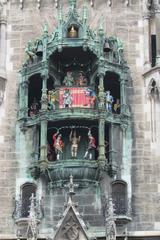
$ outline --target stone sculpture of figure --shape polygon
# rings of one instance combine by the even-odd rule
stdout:
[[[112,112],[112,105],[114,100],[112,94],[111,96],[110,91],[106,91],[106,110],[110,112]]]
[[[76,131],[73,132],[72,129],[69,137],[69,139],[71,143],[71,156],[74,158],[78,157],[77,156],[78,145],[80,141],[81,137],[82,136],[77,137],[76,135]]]
[[[117,38],[117,45],[118,59],[118,63],[120,64],[124,63],[124,52],[123,54],[124,49],[123,44],[121,40]]]
[[[60,160],[60,156],[62,155],[63,151],[64,144],[62,140],[62,135],[58,133],[60,132],[58,131],[54,134],[53,135],[53,146],[55,150],[56,158],[58,160]]]
[[[74,85],[74,80],[72,74],[72,72],[70,71],[68,71],[63,81],[63,84],[68,87],[70,87]]]
[[[35,116],[38,112],[38,109],[39,107],[35,97],[30,107],[29,113],[30,117],[31,117]]]
[[[25,50],[26,53],[28,57],[27,61],[32,62],[33,64],[33,62],[36,57],[36,53],[35,48],[32,43],[33,42],[29,41],[27,46]]]
[[[92,160],[93,158],[93,153],[95,152],[96,148],[96,141],[94,137],[92,135],[90,130],[89,129],[88,136],[88,147],[85,153],[84,158],[87,159],[88,159]]]
[[[66,108],[71,108],[72,104],[72,100],[73,100],[71,95],[69,89],[66,89],[63,95],[63,107]]]
[[[113,106],[114,113],[119,114],[120,112],[120,100],[118,99],[116,99],[116,101]]]
[[[82,86],[80,87],[85,86],[87,85],[87,80],[83,72],[81,70],[78,75],[78,80],[77,78],[76,85],[78,86]]]

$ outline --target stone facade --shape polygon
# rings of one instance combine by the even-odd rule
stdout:
[[[131,197],[131,216],[132,220],[127,224],[127,234],[130,239],[158,239],[160,236],[160,220],[159,213],[160,205],[159,201],[160,197],[160,177],[159,148],[160,126],[158,121],[160,112],[159,109],[159,101],[156,105],[156,110],[154,120],[154,133],[157,136],[152,140],[152,129],[153,113],[150,108],[150,99],[148,95],[148,89],[151,79],[155,79],[159,92],[159,62],[152,70],[150,64],[150,36],[151,26],[155,20],[155,15],[153,9],[145,7],[147,1],[131,0],[114,0],[110,1],[98,0],[93,1],[87,1],[89,12],[89,24],[92,29],[96,29],[102,17],[104,30],[107,36],[115,36],[121,39],[124,44],[124,54],[131,73],[131,79],[128,79],[127,94],[127,100],[131,108],[132,122],[132,153],[131,162],[127,162],[123,167],[122,172],[123,180],[129,183],[129,193]],[[16,229],[12,214],[14,210],[14,200],[19,194],[21,185],[25,182],[37,182],[31,178],[27,170],[28,164],[31,160],[24,146],[26,141],[30,144],[31,135],[21,135],[17,126],[18,97],[19,77],[19,71],[25,60],[25,48],[29,40],[34,40],[42,34],[43,27],[47,23],[50,33],[54,30],[57,24],[56,16],[57,14],[56,2],[49,0],[36,1],[30,0],[25,1],[13,0],[8,0],[2,4],[3,13],[1,9],[0,27],[6,32],[5,41],[0,38],[0,49],[5,55],[5,70],[0,77],[5,78],[6,82],[3,102],[0,107],[0,197],[1,206],[0,209],[0,239],[12,239],[16,238]],[[93,231],[93,237],[104,237],[105,233],[105,227],[95,229],[98,226],[104,226],[103,205],[101,201],[102,195],[98,186],[92,189],[80,191],[76,189],[76,201],[79,202],[79,212],[83,214],[83,220],[88,223],[88,227],[92,227]],[[66,201],[66,193],[64,189],[49,191],[44,182],[38,182],[39,185],[38,190],[39,196],[46,192],[44,207],[44,212],[45,216],[42,222],[42,227],[40,233],[40,237],[44,238],[52,236],[52,227],[54,228],[63,212],[63,206]],[[62,0],[63,8],[65,12],[68,7],[68,1]],[[125,237],[124,230],[119,227],[119,233],[121,237]],[[83,1],[78,1],[78,11],[82,9]],[[3,26],[3,14],[6,19],[6,24],[4,29]],[[3,58],[0,63],[3,64],[4,58]],[[159,14],[158,9],[155,14]],[[103,186],[107,183],[103,182]]]

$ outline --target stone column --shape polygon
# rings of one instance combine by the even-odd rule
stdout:
[[[125,86],[126,88],[125,84],[125,80],[123,79],[121,79],[120,84],[120,97],[121,109],[121,113],[124,113],[126,108],[126,95]]]
[[[100,73],[102,74],[99,74],[99,87],[98,85],[99,91],[98,97],[99,99],[99,104],[98,105],[100,109],[104,109],[105,107],[105,100],[104,85],[104,74]]]
[[[156,65],[160,65],[160,9],[157,9],[155,12],[155,16],[156,30]]]
[[[116,157],[117,150],[116,152],[115,146],[116,144],[115,139],[116,137],[117,141],[119,141],[121,140],[117,138],[120,136],[117,136],[119,135],[115,136],[114,129],[114,125],[115,124],[111,123],[109,129],[109,163],[111,167],[110,169],[111,171],[111,175],[114,174],[117,169],[117,164],[115,156]]]
[[[101,161],[105,161],[105,119],[101,117],[100,116],[99,123],[98,135],[99,145],[99,155],[98,160]]]
[[[42,78],[42,89],[41,104],[41,111],[46,111],[48,106],[47,91],[47,86],[48,72],[45,73],[45,74],[41,76]]]
[[[45,120],[41,121],[41,127],[40,132],[41,130],[40,135],[40,160],[42,161],[46,161],[47,159],[47,122],[48,121]]]
[[[144,34],[144,42],[143,40],[144,46],[144,65],[145,71],[149,70],[151,66],[150,57],[150,12],[148,11],[144,14],[143,18]]]

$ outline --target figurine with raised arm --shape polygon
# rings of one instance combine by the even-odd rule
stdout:
[[[110,112],[111,114],[112,110],[112,105],[114,100],[112,94],[111,96],[110,91],[106,91],[106,110]]]
[[[69,139],[71,143],[71,155],[73,158],[77,158],[77,153],[78,147],[79,141],[80,143],[81,136],[77,137],[76,134],[76,133],[75,129],[73,133],[72,129],[70,133]]]
[[[70,71],[68,71],[63,81],[63,84],[68,87],[70,87],[74,85],[74,80],[72,74],[72,72]]]
[[[36,53],[34,44],[30,41],[29,41],[27,46],[25,50],[25,52],[27,55],[27,60],[28,62],[32,62],[33,64],[33,62],[36,57]]]
[[[93,158],[93,152],[95,152],[96,148],[96,141],[94,137],[92,135],[90,130],[89,129],[88,136],[88,147],[85,153],[84,158],[87,159],[92,160]]]
[[[59,129],[57,132],[53,134],[53,146],[55,150],[56,158],[58,160],[60,160],[60,155],[62,155],[63,151],[64,144],[62,140],[62,136],[63,135],[59,134]]]
[[[69,89],[67,89],[64,91],[63,98],[63,107],[66,108],[71,108],[72,104],[72,100],[73,100],[70,92]]]

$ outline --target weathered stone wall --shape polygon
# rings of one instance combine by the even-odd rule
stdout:
[[[132,221],[129,226],[128,230],[137,231],[147,231],[160,230],[159,204],[160,192],[160,175],[159,152],[156,144],[151,145],[150,132],[150,124],[146,117],[145,107],[146,101],[146,96],[144,80],[142,75],[144,71],[144,52],[143,43],[144,39],[143,18],[143,1],[135,0],[131,0],[129,6],[127,7],[124,0],[113,0],[111,7],[107,6],[106,1],[102,0],[96,0],[93,8],[89,7],[89,21],[92,28],[97,29],[101,17],[103,18],[105,31],[108,36],[112,35],[120,38],[124,43],[125,53],[125,57],[130,68],[132,78],[128,84],[128,100],[131,106],[132,116],[133,145],[132,154],[132,165],[126,165],[131,168],[132,190]],[[55,6],[51,0],[42,1],[41,8],[38,9],[35,1],[30,0],[24,1],[23,9],[19,9],[19,0],[8,1],[7,9],[7,62],[6,66],[7,74],[7,82],[4,102],[0,109],[0,191],[0,202],[2,203],[0,209],[0,234],[7,234],[14,233],[14,224],[12,219],[13,205],[13,198],[17,191],[17,178],[21,178],[23,165],[22,163],[23,159],[19,157],[19,153],[16,147],[16,116],[18,108],[17,98],[18,86],[18,72],[25,59],[24,49],[28,41],[39,37],[42,33],[42,29],[45,23],[48,23],[50,34],[56,26],[56,10]],[[64,1],[64,11],[67,6],[67,1]],[[79,9],[82,5],[82,1],[78,1]],[[23,138],[20,143],[23,144]],[[26,174],[25,179],[29,175]]]

